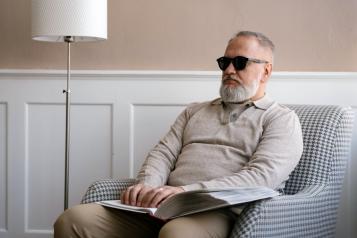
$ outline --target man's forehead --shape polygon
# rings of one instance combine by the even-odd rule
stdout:
[[[271,55],[270,51],[267,48],[260,45],[258,40],[253,36],[241,36],[233,38],[229,41],[225,52],[225,55],[229,55],[234,56],[240,55],[248,57],[253,57],[266,56]]]
[[[226,49],[229,50],[234,50],[243,49],[241,50],[248,49],[254,49],[261,48],[258,41],[255,37],[249,36],[239,36],[241,37],[236,37],[232,39],[229,41]]]

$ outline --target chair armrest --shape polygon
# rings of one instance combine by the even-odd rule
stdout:
[[[135,183],[135,179],[107,179],[105,180],[97,181],[90,185],[82,199],[81,203],[83,204],[85,203],[89,203],[106,200],[112,200],[119,199],[120,195],[120,192],[124,190],[128,187]]]
[[[329,228],[336,217],[336,211],[338,202],[327,198],[326,194],[329,193],[326,185],[312,185],[302,190],[296,194],[292,195],[284,195],[252,203],[245,208],[239,216],[230,236],[230,238],[275,237],[315,237],[316,234],[319,237],[333,237],[334,230]]]

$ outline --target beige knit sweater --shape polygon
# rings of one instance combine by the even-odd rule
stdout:
[[[301,129],[298,117],[293,111],[273,101],[266,96],[259,100],[244,104],[225,104],[219,99],[209,102],[189,105],[178,117],[169,131],[148,155],[137,177],[138,182],[156,187],[166,184],[173,186],[182,186],[186,191],[205,188],[219,188],[239,186],[266,186],[277,189],[283,186],[289,175],[297,164],[302,154],[303,145]]]

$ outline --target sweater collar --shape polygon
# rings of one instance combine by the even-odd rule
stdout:
[[[246,102],[242,103],[243,105],[250,106],[254,105],[257,108],[265,110],[269,108],[274,102],[266,93],[262,98],[259,99],[254,101],[250,101],[250,100]],[[215,98],[211,103],[211,105],[223,105],[224,103],[221,98]]]

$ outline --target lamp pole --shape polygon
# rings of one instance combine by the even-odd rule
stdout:
[[[74,37],[70,36],[65,36],[64,40],[67,44],[67,76],[66,89],[62,92],[66,94],[66,105],[65,136],[65,171],[64,198],[64,209],[65,211],[68,207],[68,203],[69,185],[69,166],[70,144],[70,72],[71,68],[70,55],[70,51],[71,43],[74,42]]]

